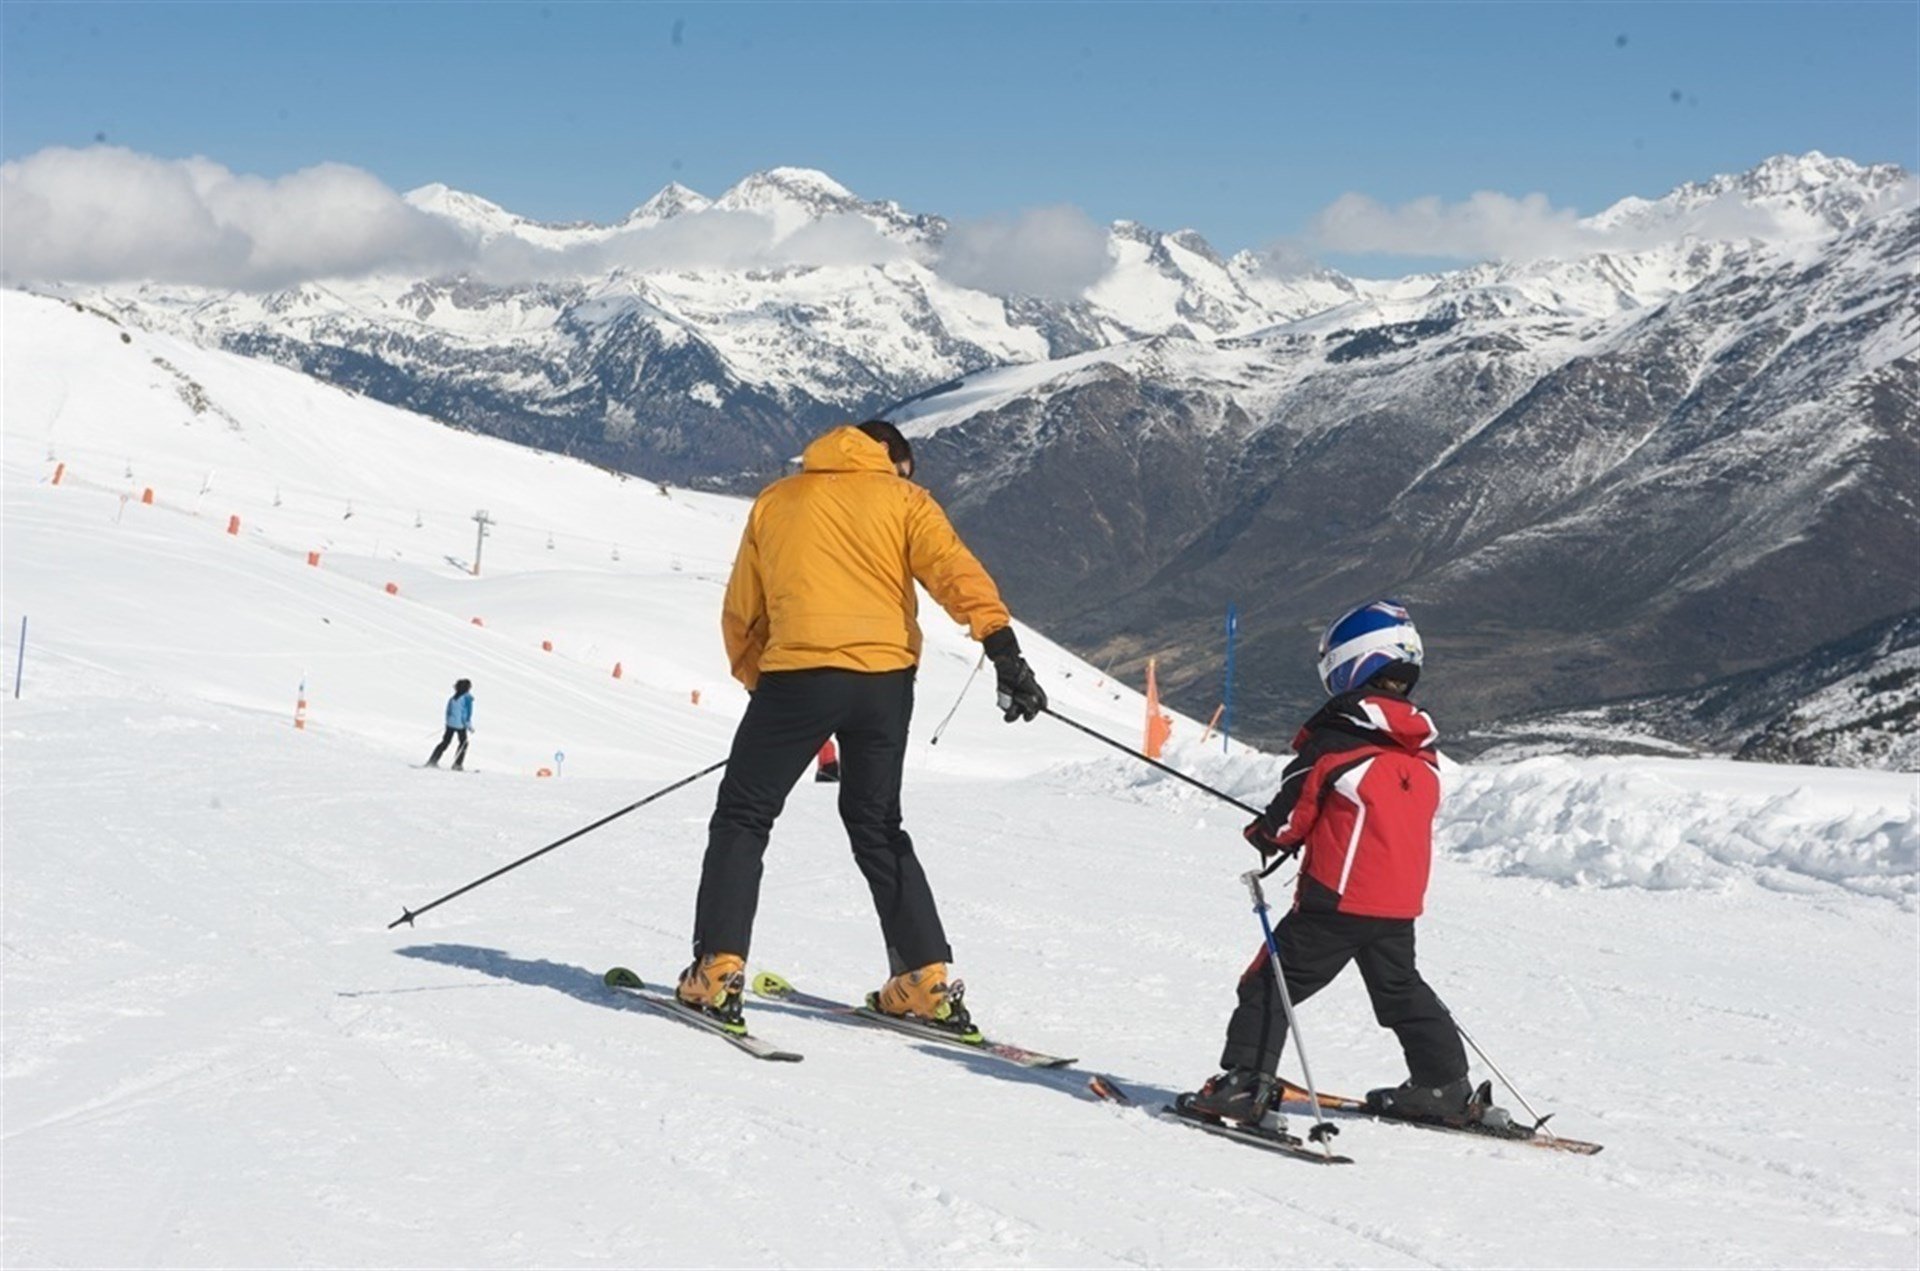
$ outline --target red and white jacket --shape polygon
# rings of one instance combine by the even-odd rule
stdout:
[[[1284,847],[1304,846],[1296,908],[1326,910],[1330,896],[1335,913],[1408,920],[1421,915],[1431,866],[1432,828],[1440,797],[1436,728],[1430,716],[1403,698],[1364,689],[1335,697],[1309,720],[1292,743],[1296,753],[1266,814]]]

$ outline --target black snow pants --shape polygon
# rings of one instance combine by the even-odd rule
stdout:
[[[822,668],[763,674],[737,730],[711,822],[695,913],[694,955],[724,952],[747,956],[773,820],[830,735],[838,738],[841,775],[837,802],[856,862],[870,887],[893,973],[952,958],[929,884],[902,824],[900,799],[907,735],[913,705],[914,669],[876,673]]]
[[[440,742],[433,751],[428,761],[429,765],[437,765],[448,747],[457,735],[459,743],[453,763],[455,769],[463,766],[468,747],[468,730],[447,727]]]
[[[1462,1043],[1449,1013],[1416,969],[1414,921],[1295,909],[1282,919],[1275,934],[1290,997],[1297,1006],[1331,982],[1350,961],[1357,962],[1379,1024],[1396,1032],[1412,1078],[1421,1085],[1440,1086],[1466,1075],[1468,1067]],[[1238,986],[1238,1005],[1230,1019],[1221,1061],[1222,1068],[1250,1068],[1275,1075],[1286,1038],[1287,1022],[1264,941]]]

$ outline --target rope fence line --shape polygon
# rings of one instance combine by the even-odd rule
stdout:
[[[430,527],[420,522],[429,514],[458,523],[463,544],[474,512],[471,508],[458,510],[431,504],[402,505],[296,485],[288,486],[261,479],[258,473],[242,471],[257,484],[255,490],[239,496],[264,503],[259,487],[271,487],[276,507],[292,506],[283,496],[289,491],[344,510],[340,520],[359,520],[401,533]],[[641,534],[629,545],[608,537],[518,521],[489,518],[489,538],[495,537],[495,530],[504,529],[538,540],[576,544],[599,551],[613,549],[715,570],[730,570],[733,558],[718,558],[653,546]],[[59,483],[138,498],[145,478],[124,478],[126,487],[104,483],[68,470]],[[103,458],[120,453],[90,446],[64,446],[59,449]],[[203,477],[191,499],[195,504],[214,495]],[[295,512],[332,517],[332,508],[293,508]],[[156,497],[170,512],[183,510],[178,499],[163,499]],[[122,455],[111,462],[139,469]],[[289,549],[295,555],[305,554],[301,549]]]
[[[143,503],[139,495],[148,488],[136,481],[131,486],[108,484],[80,474],[61,463],[57,486],[118,497],[120,508],[113,521],[120,525],[128,503],[137,503],[146,511],[156,511],[209,525],[218,524],[196,509],[160,496],[157,490],[153,503]],[[319,554],[304,548],[287,546],[271,538],[256,524],[253,536],[237,536],[249,545],[292,560],[309,560]],[[544,651],[583,668],[591,666],[579,656],[555,650],[547,639],[540,642]],[[627,658],[615,658],[611,679],[622,680],[621,668]],[[413,603],[420,603],[396,590],[389,591],[395,598]],[[434,609],[445,617],[457,621],[457,614],[450,610]],[[692,703],[698,706],[702,695],[699,688],[692,689]],[[589,641],[585,647],[594,650],[602,648],[598,641]],[[485,625],[475,618],[470,625],[486,631]],[[214,531],[224,537],[232,531],[223,528]],[[382,583],[368,581],[367,586],[379,589]],[[581,539],[598,544],[601,539]],[[324,550],[332,550],[330,541]]]

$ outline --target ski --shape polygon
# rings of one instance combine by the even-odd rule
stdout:
[[[758,1059],[781,1062],[799,1062],[805,1057],[799,1053],[783,1050],[746,1032],[734,1032],[709,1016],[682,1003],[670,992],[655,989],[626,967],[613,967],[602,977],[607,986],[655,1011],[719,1037]]]
[[[1341,1165],[1354,1163],[1350,1158],[1310,1144],[1296,1136],[1282,1131],[1244,1126],[1218,1120],[1185,1110],[1178,1103],[1152,1108],[1140,1104],[1108,1077],[1093,1076],[1087,1086],[1097,1099],[1126,1107],[1139,1107],[1157,1119],[1176,1123],[1268,1152],[1319,1165]]]
[[[1321,1091],[1316,1094],[1323,1110],[1361,1117],[1381,1124],[1402,1125],[1425,1130],[1459,1134],[1580,1155],[1595,1155],[1604,1149],[1601,1144],[1560,1137],[1537,1127],[1530,1128],[1518,1123],[1510,1123],[1503,1128],[1473,1123],[1456,1124],[1442,1121],[1424,1121],[1380,1115],[1370,1110],[1365,1100]],[[1283,1102],[1300,1106],[1308,1105],[1308,1091],[1302,1086],[1283,1080],[1281,1094]],[[1482,1104],[1490,1102],[1491,1091],[1484,1086],[1476,1097]]]
[[[1059,1068],[1074,1064],[1075,1059],[1047,1054],[983,1037],[971,1040],[929,1024],[887,1015],[866,1005],[855,1005],[826,998],[799,990],[781,976],[763,970],[752,979],[751,988],[755,995],[769,1000],[823,1012],[891,1030],[913,1038],[935,1042],[989,1055],[1023,1067],[1039,1069]]]

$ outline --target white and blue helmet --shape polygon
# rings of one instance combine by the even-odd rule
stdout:
[[[1423,661],[1423,644],[1403,602],[1382,599],[1354,609],[1333,622],[1320,641],[1318,671],[1328,694],[1337,695],[1363,686],[1374,675],[1395,663],[1418,669]]]

